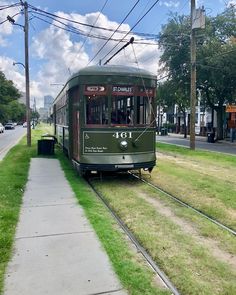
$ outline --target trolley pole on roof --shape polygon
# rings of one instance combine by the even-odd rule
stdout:
[[[195,150],[195,124],[196,104],[196,41],[195,30],[193,27],[194,17],[196,8],[195,5],[195,0],[191,0],[191,89],[190,94],[191,92],[190,107],[190,149]]]
[[[24,7],[25,23],[24,27],[25,39],[25,77],[26,97],[26,113],[27,131],[27,146],[31,147],[31,119],[30,100],[30,96],[29,77],[29,63],[28,44],[28,4],[29,3],[26,2],[22,3]]]
[[[105,65],[110,62],[111,59],[115,56],[122,50],[128,46],[128,45],[133,43],[134,41],[134,37],[131,37],[130,41],[129,41],[123,46],[121,47],[123,48],[121,48],[107,60],[104,64]]]

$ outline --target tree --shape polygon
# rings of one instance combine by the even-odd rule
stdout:
[[[9,119],[10,117],[12,121],[17,122],[23,122],[25,121],[26,111],[26,107],[25,105],[18,102],[19,101],[13,100],[15,101],[11,101],[8,105],[9,111],[8,109]]]
[[[235,15],[236,11],[235,6],[230,9],[227,9],[221,14],[214,17],[208,17],[206,20],[206,29],[197,32],[197,88],[201,90],[201,94],[205,101],[205,105],[215,109],[217,113],[218,139],[223,138],[223,122],[224,104],[229,103],[236,102],[236,61],[235,57],[236,49],[235,35],[236,29],[236,19]],[[178,98],[181,98],[181,102],[186,99],[184,105],[187,106],[191,97],[186,94],[186,86],[190,81],[190,20],[188,16],[183,16],[173,15],[167,24],[163,26],[160,41],[160,47],[163,51],[160,61],[162,66],[162,71],[169,73],[166,83],[172,82],[176,87],[172,87],[177,95],[172,97],[178,105]]]
[[[178,112],[183,115],[184,127],[184,136],[186,139],[187,135],[187,124],[186,119],[187,115],[187,111],[189,108],[189,89],[190,91],[189,83],[186,83],[181,80],[179,82],[172,80],[168,80],[158,86],[157,96],[158,98],[158,103],[162,106],[166,106],[169,108],[174,109],[174,107],[175,103],[178,107]]]
[[[198,50],[198,61],[197,65],[198,77],[198,88],[201,90],[207,106],[209,106],[217,112],[217,139],[223,139],[223,125],[225,104],[230,103],[236,103],[236,61],[235,57],[236,49],[236,45],[234,41],[235,36],[231,35],[236,32],[236,24],[235,9],[227,9],[224,13],[208,20],[206,33],[208,37],[207,39]]]
[[[6,121],[10,119],[11,119],[11,112],[10,114],[11,107],[10,103],[16,100],[20,97],[20,94],[18,90],[14,85],[12,81],[6,79],[4,73],[0,71],[0,121]]]

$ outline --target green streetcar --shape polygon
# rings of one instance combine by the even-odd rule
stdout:
[[[54,117],[55,134],[59,143],[72,161],[77,170],[83,175],[89,171],[122,171],[142,169],[151,171],[156,162],[155,147],[156,108],[155,104],[156,84],[156,77],[148,71],[131,67],[121,66],[107,66],[91,66],[82,69],[72,76],[68,81],[54,101],[53,109]]]

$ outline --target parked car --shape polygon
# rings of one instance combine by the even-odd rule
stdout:
[[[27,122],[24,122],[23,125],[24,128],[27,127]]]
[[[0,133],[3,133],[4,131],[4,125],[3,127],[2,123],[0,123]]]
[[[5,126],[5,130],[10,129],[10,130],[15,129],[14,123],[9,123],[5,124],[4,128]]]

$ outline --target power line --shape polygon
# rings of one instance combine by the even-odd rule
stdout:
[[[9,18],[13,18],[18,15],[22,13],[20,12],[19,12],[14,15]],[[0,25],[4,23],[9,21],[8,17],[7,19],[1,22]]]
[[[21,6],[21,3],[14,3],[16,4],[8,5],[4,5],[0,6],[0,11],[3,10],[15,7],[20,6]]]
[[[142,20],[153,8],[160,0],[156,0],[154,3],[141,18],[138,20],[126,34],[122,39],[122,40],[117,43],[102,59],[102,60],[106,58],[120,43],[135,27],[139,24]]]
[[[35,15],[34,16],[35,12],[31,14],[35,17],[33,18],[35,18],[40,20],[55,27],[71,33],[88,37],[104,40],[108,40],[108,37],[105,37],[105,36],[89,34],[74,27],[66,24],[60,21],[56,20],[55,21],[59,22],[62,26],[57,25],[53,23]],[[152,45],[156,45],[156,44],[145,42],[141,42],[144,40],[148,40],[146,39],[141,39],[134,43],[139,44]],[[112,39],[110,40],[115,41],[117,42],[119,41],[123,42],[127,42],[128,40],[127,38],[126,40],[120,39]]]
[[[70,23],[74,23],[83,26],[106,31],[114,32],[114,29],[112,29],[104,27],[92,25],[80,22],[63,17],[47,12],[37,8],[31,5],[29,5],[29,6],[36,14],[50,18],[56,21],[56,19],[61,19],[66,21]],[[136,35],[149,37],[155,39],[159,37],[158,35],[146,33],[140,32],[132,32]],[[117,33],[126,34],[127,32],[128,31],[121,30],[117,30]]]
[[[138,0],[133,6],[125,17],[122,21],[118,26],[117,28],[112,34],[109,38],[102,46],[97,52],[93,58],[91,59],[87,65],[89,65],[96,57],[106,45],[111,39],[116,32],[117,32],[120,27],[128,17],[135,8],[140,1],[141,0]]]
[[[78,56],[81,50],[84,46],[87,40],[91,35],[91,33],[93,29],[93,28],[92,26],[89,33],[86,37],[86,38],[80,48],[77,54],[77,56]],[[94,23],[93,24],[94,27],[97,22],[100,16],[108,1],[109,0],[106,0],[104,4],[99,13],[99,14],[96,19]]]

